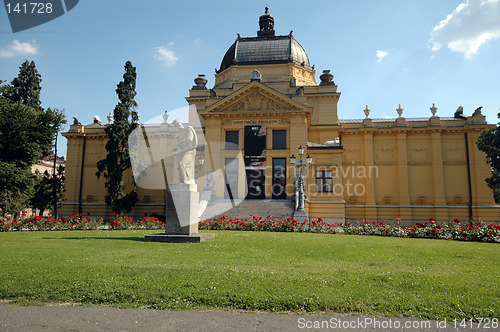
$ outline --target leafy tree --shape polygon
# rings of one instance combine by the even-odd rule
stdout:
[[[21,66],[18,76],[12,80],[11,85],[5,88],[4,95],[13,102],[18,102],[24,105],[28,106],[37,111],[43,111],[40,100],[41,84],[41,77],[36,68],[34,61],[28,62],[30,61],[26,60]]]
[[[47,170],[41,175],[37,175],[37,179],[34,188],[34,194],[31,200],[31,206],[36,209],[40,210],[40,215],[42,215],[46,209],[53,207],[54,201],[54,186],[56,189],[56,201],[60,202],[64,194],[64,185],[65,179],[64,172],[65,168],[62,164],[58,166],[56,175],[50,174]],[[61,205],[58,203],[59,208]]]
[[[498,124],[497,126],[483,130],[480,135],[477,142],[478,148],[482,151],[486,153],[487,157],[487,162],[491,165],[492,169],[492,176],[485,180],[490,188],[493,190],[494,197],[496,203],[500,203],[500,129]],[[500,113],[498,113],[498,117],[500,118]]]
[[[45,110],[40,106],[40,86],[41,78],[36,69],[34,62],[29,63],[27,61],[22,64],[18,77],[9,84],[0,85],[0,208],[3,213],[15,213],[27,207],[32,196],[35,177],[31,172],[31,167],[40,157],[49,153],[53,146],[52,142],[65,120],[62,111],[49,109]]]
[[[98,169],[96,174],[99,179],[102,174],[106,179],[105,185],[108,192],[105,198],[107,205],[111,207],[115,213],[119,214],[123,211],[128,212],[134,207],[138,200],[135,182],[132,176],[131,180],[132,187],[130,192],[126,193],[126,186],[123,178],[126,170],[131,168],[131,162],[129,152],[128,140],[130,135],[137,126],[139,118],[136,110],[137,104],[134,98],[136,94],[136,68],[132,66],[131,62],[127,61],[125,65],[125,72],[123,76],[123,80],[117,86],[116,92],[118,96],[119,102],[115,107],[113,113],[113,123],[105,128],[107,134],[109,139],[106,145],[107,154],[106,158],[99,161],[97,165]]]

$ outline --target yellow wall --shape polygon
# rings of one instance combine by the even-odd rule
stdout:
[[[420,220],[432,217],[440,219],[468,219],[470,202],[468,165],[470,169],[470,181],[472,218],[476,220],[500,221],[500,208],[494,204],[492,192],[484,181],[491,173],[484,154],[478,150],[475,143],[481,130],[489,127],[482,115],[462,120],[434,117],[427,119],[371,119],[344,121],[337,116],[337,106],[340,96],[336,85],[316,85],[313,71],[291,64],[253,66],[233,66],[217,74],[214,89],[189,90],[188,104],[196,106],[197,113],[190,114],[191,118],[200,117],[208,145],[221,153],[209,155],[205,150],[205,167],[200,172],[222,169],[226,158],[235,158],[239,151],[224,151],[225,131],[239,130],[239,146],[243,150],[245,121],[252,120],[272,121],[267,124],[266,177],[271,178],[272,158],[287,157],[287,184],[294,182],[294,170],[289,163],[289,156],[296,154],[299,146],[309,147],[304,154],[313,156],[313,166],[306,171],[306,206],[310,218],[322,217],[334,220],[355,219],[389,219]],[[97,160],[104,159],[106,138],[103,127],[95,128],[72,126],[65,135],[68,140],[66,177],[68,200],[62,210],[62,214],[71,215],[78,211],[83,143],[86,139],[83,193],[83,214],[112,215],[104,202],[105,191],[103,178],[98,181],[95,176]],[[164,213],[165,190],[149,190],[138,188],[141,201],[130,215],[140,216]],[[335,171],[334,184],[344,188],[342,192],[316,193],[314,172],[319,168]],[[287,130],[287,150],[272,150],[272,130]],[[224,172],[218,172],[216,194],[221,198],[224,194]],[[164,149],[171,149],[163,136],[151,134],[151,141]],[[239,192],[243,195],[245,176],[244,163],[239,163]],[[262,82],[250,82],[249,75],[255,68],[262,72]],[[266,197],[271,199],[271,181],[266,180]],[[341,146],[334,147],[323,144],[340,138]],[[174,131],[161,124],[157,129],[175,135]],[[170,160],[166,168],[175,173],[174,161]],[[293,198],[293,187],[287,186],[287,196]],[[466,143],[469,150],[469,162],[467,162]]]

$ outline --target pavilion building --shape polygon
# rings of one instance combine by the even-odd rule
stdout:
[[[209,89],[205,75],[199,75],[186,100],[191,107],[190,123],[198,123],[198,131],[204,134],[204,144],[199,150],[206,163],[197,165],[197,174],[201,178],[210,171],[216,170],[212,195],[215,200],[230,196],[239,197],[246,200],[297,201],[296,206],[302,204],[307,217],[331,220],[382,219],[425,220],[431,217],[443,220],[454,218],[493,221],[500,220],[500,206],[495,205],[492,192],[484,181],[492,174],[484,153],[478,150],[476,142],[481,131],[490,127],[479,110],[467,118],[458,112],[452,117],[439,117],[433,104],[429,117],[405,118],[401,105],[397,108],[398,117],[393,119],[372,119],[367,105],[364,119],[338,119],[337,105],[341,95],[329,70],[323,70],[317,83],[315,69],[304,49],[290,31],[289,35],[275,35],[273,16],[267,10],[259,19],[259,30],[256,37],[238,37],[226,52],[216,73],[214,85]],[[104,179],[98,180],[95,175],[97,161],[104,158],[107,137],[102,124],[97,123],[86,126],[74,123],[64,135],[68,140],[66,182],[68,199],[61,212],[66,215],[78,213],[97,215],[112,215],[111,209],[104,204]],[[139,203],[129,216],[164,215],[167,190],[139,188]],[[168,143],[160,143],[175,135],[175,128],[163,123],[149,127],[148,138],[167,148]],[[176,170],[172,161],[163,163],[163,169]],[[216,154],[209,151],[210,146],[222,146]],[[198,186],[201,193],[206,186],[199,180]],[[313,160],[309,166],[306,162],[308,155]],[[298,169],[301,160],[305,167]]]

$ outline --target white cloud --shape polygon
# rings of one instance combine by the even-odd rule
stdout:
[[[172,50],[168,49],[174,45],[173,41],[168,44],[169,45],[156,47],[154,49],[155,51],[154,58],[162,62],[164,66],[170,67],[174,65],[178,60],[178,59],[174,52]]]
[[[34,43],[34,41],[30,42],[20,42],[17,40],[15,40],[9,45],[0,50],[0,58],[10,58],[19,55],[34,55],[38,54],[38,47]]]
[[[376,52],[377,62],[381,62],[385,57],[389,55],[389,53],[385,51],[381,50],[377,50]]]
[[[468,58],[472,55],[477,53],[480,46],[489,41],[500,37],[500,0],[467,0],[463,3],[459,4],[455,10],[436,26],[432,29],[430,41],[433,45],[432,50],[435,51],[439,50],[442,45],[446,45],[450,50],[463,53]]]

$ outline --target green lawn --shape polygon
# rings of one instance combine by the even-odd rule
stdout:
[[[199,244],[176,244],[143,242],[144,236],[156,231],[66,231],[62,232],[14,232],[0,233],[0,299],[14,299],[19,303],[74,302],[86,305],[111,305],[123,307],[144,307],[166,309],[212,308],[232,308],[273,311],[316,312],[321,311],[444,319],[480,317],[500,317],[500,295],[498,279],[500,275],[500,245],[439,240],[297,233],[246,232],[214,231],[216,238]]]

